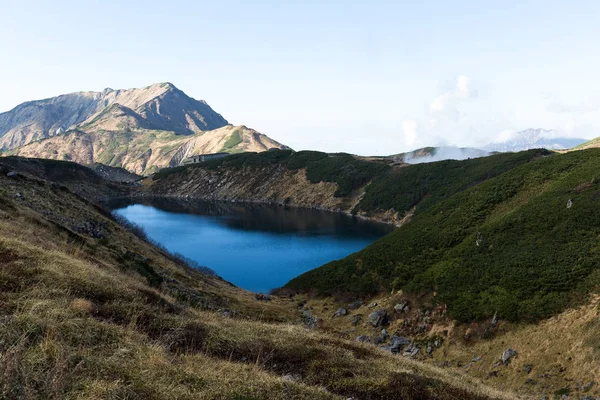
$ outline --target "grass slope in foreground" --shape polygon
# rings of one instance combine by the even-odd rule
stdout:
[[[350,397],[361,399],[469,399],[514,398],[493,391],[461,374],[444,371],[385,353],[371,346],[344,340],[324,332],[307,330],[296,322],[297,312],[287,299],[276,299],[268,303],[255,301],[252,295],[218,279],[188,268],[170,255],[126,230],[94,203],[94,194],[102,194],[102,180],[95,180],[93,189],[86,189],[89,171],[72,163],[0,159],[0,398],[59,399],[342,399]],[[42,173],[58,179],[50,182],[36,175]],[[284,379],[285,374],[299,374],[299,380]],[[85,200],[74,192],[90,195]]]
[[[591,149],[540,158],[430,205],[412,221],[362,251],[303,274],[288,283],[287,287],[303,290],[311,288],[323,293],[349,292],[374,294],[382,290],[399,289],[428,297],[431,303],[447,303],[450,314],[461,322],[490,317],[497,312],[501,318],[512,320],[537,320],[555,314],[578,301],[598,284],[600,255],[599,237],[600,233],[600,150]]]

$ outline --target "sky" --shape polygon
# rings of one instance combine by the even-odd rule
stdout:
[[[249,126],[293,148],[375,155],[392,154],[430,145],[480,146],[492,141],[513,137],[516,131],[529,128],[555,129],[563,136],[592,138],[600,135],[600,1],[528,0],[316,1],[140,1],[0,0],[0,112],[7,111],[22,102],[76,91],[131,88],[168,80],[195,99],[204,99],[232,124]]]

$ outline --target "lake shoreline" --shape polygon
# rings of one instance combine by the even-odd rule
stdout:
[[[111,197],[102,203],[121,200],[141,198],[150,199],[154,198],[161,199],[172,199],[182,201],[187,201],[220,202],[235,204],[259,204],[291,208],[329,212],[344,215],[348,217],[355,218],[370,222],[383,224],[397,228],[403,225],[404,218],[400,222],[390,218],[389,219],[356,214],[339,208],[335,209],[324,207],[299,205],[277,201],[254,200],[248,199],[225,199],[221,198],[217,199],[208,197],[187,195],[183,196],[179,195],[135,193],[131,195]]]

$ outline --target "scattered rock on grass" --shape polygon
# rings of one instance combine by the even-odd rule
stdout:
[[[394,311],[398,313],[401,313],[409,310],[408,304],[409,303],[405,301],[400,303],[399,303],[394,306]]]
[[[378,327],[385,324],[387,321],[387,313],[384,309],[380,309],[369,314],[368,319],[369,323],[374,327]]]
[[[501,359],[502,363],[505,364],[510,361],[513,357],[517,355],[517,352],[511,348],[509,348],[503,352]]]
[[[348,304],[348,309],[353,310],[355,310],[359,308],[363,305],[363,302],[361,301],[358,301]]]
[[[333,318],[338,317],[344,316],[347,315],[347,310],[343,308],[338,308],[336,312],[334,313]]]

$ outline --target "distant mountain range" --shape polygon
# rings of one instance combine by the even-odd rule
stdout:
[[[527,150],[537,148],[545,148],[551,150],[561,150],[575,147],[587,141],[586,139],[580,138],[574,138],[562,137],[555,130],[541,129],[527,129],[516,133],[513,138],[506,141],[498,142],[492,142],[484,147],[485,150],[499,152],[513,152]]]
[[[148,174],[162,167],[179,165],[184,158],[200,153],[222,152],[263,151],[273,148],[288,148],[256,131],[243,126],[233,126],[204,101],[193,99],[170,83],[157,83],[144,88],[121,90],[106,89],[101,92],[78,92],[42,100],[23,103],[10,111],[0,114],[0,149],[6,153],[34,157],[69,160],[84,164],[102,163],[110,166],[121,167],[138,174]]]
[[[466,159],[484,157],[496,152],[516,152],[539,148],[544,148],[550,150],[561,150],[570,149],[581,145],[585,143],[590,143],[589,147],[593,147],[592,142],[582,138],[575,138],[561,137],[555,130],[539,129],[526,129],[515,134],[513,138],[505,141],[497,141],[489,144],[480,149],[476,148],[462,148],[451,146],[425,147],[410,152],[393,155],[386,158],[399,162],[403,162],[409,164],[414,164],[452,159],[453,160],[462,160]]]

